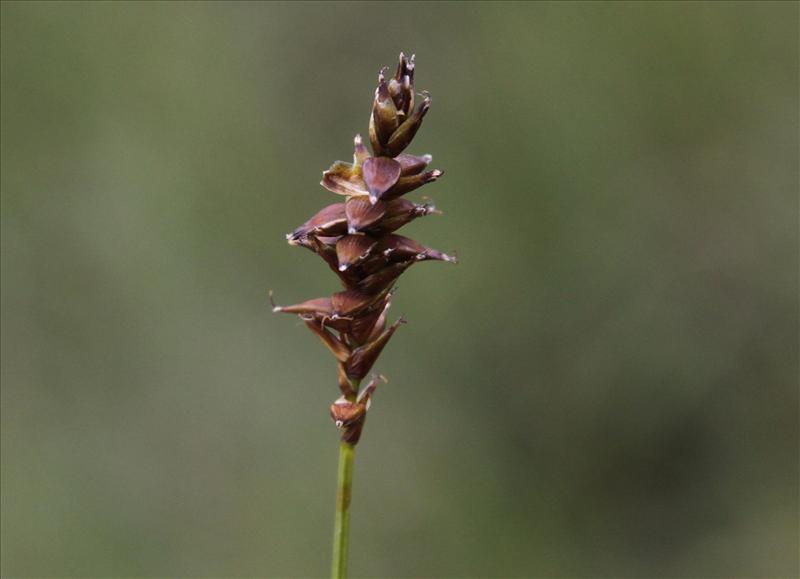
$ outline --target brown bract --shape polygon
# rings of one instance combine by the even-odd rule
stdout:
[[[365,389],[358,390],[361,380],[366,377],[392,336],[404,320],[400,319],[387,327],[387,313],[392,301],[396,279],[414,263],[427,260],[457,262],[456,258],[393,232],[419,217],[438,212],[431,202],[416,203],[402,196],[442,177],[441,170],[426,170],[433,158],[429,155],[415,155],[403,152],[413,139],[431,105],[430,96],[425,92],[415,107],[414,76],[414,57],[408,58],[401,53],[395,75],[387,80],[384,71],[380,71],[369,122],[370,155],[359,134],[354,138],[353,163],[337,161],[323,173],[321,185],[328,190],[345,197],[345,201],[326,206],[286,236],[290,245],[300,245],[319,255],[339,278],[344,289],[328,297],[317,298],[289,306],[273,306],[273,311],[297,314],[333,355],[338,365],[338,381],[342,396],[331,406],[331,415],[345,442],[355,444],[360,437],[370,400],[379,380],[374,378]]]

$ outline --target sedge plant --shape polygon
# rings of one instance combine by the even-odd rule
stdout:
[[[325,207],[286,236],[289,244],[303,247],[320,256],[340,280],[343,290],[327,296],[288,306],[273,305],[273,311],[296,314],[332,353],[337,363],[339,396],[330,407],[330,415],[340,434],[340,441],[332,569],[333,578],[346,577],[354,452],[361,436],[372,397],[383,377],[375,374],[363,388],[362,383],[370,373],[379,355],[404,319],[400,318],[389,325],[387,318],[397,279],[412,265],[420,261],[435,260],[455,263],[458,259],[395,233],[398,229],[417,218],[438,212],[431,202],[414,203],[405,195],[443,176],[441,170],[427,170],[433,157],[405,153],[431,106],[429,93],[414,94],[415,61],[401,53],[395,75],[387,80],[384,68],[380,71],[369,121],[370,154],[359,134],[354,138],[353,163],[338,161],[323,173],[321,186],[344,199]]]

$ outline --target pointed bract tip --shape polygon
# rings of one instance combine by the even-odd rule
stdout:
[[[270,303],[272,307],[272,312],[275,313],[282,311],[282,307],[275,305],[273,290],[270,289],[268,293]]]
[[[443,255],[444,260],[450,263],[457,264],[459,263],[459,259],[458,252],[453,250],[452,255],[444,254]]]
[[[423,204],[417,206],[417,210],[424,216],[432,214],[438,215],[442,215],[443,211],[439,210],[432,199],[428,197],[423,197]]]

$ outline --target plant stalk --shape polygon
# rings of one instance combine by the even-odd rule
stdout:
[[[345,442],[340,442],[335,520],[332,570],[331,575],[333,579],[342,579],[347,577],[347,570],[349,539],[349,521],[350,517],[349,508],[351,500],[354,457],[355,447]]]

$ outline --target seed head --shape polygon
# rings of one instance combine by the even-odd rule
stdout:
[[[273,311],[297,314],[333,355],[338,365],[338,382],[342,395],[331,407],[331,416],[344,442],[355,445],[360,438],[372,394],[382,376],[376,377],[359,392],[359,383],[368,374],[391,337],[405,320],[401,318],[387,327],[387,314],[399,276],[417,261],[435,260],[456,263],[457,258],[425,246],[409,238],[392,233],[417,218],[439,212],[432,203],[416,203],[402,196],[442,177],[443,171],[427,169],[432,160],[431,154],[415,155],[403,152],[410,145],[432,104],[428,92],[422,92],[422,100],[415,105],[414,79],[415,59],[401,53],[395,75],[387,80],[384,68],[379,73],[369,123],[370,155],[359,134],[354,137],[353,162],[336,161],[323,174],[321,185],[327,190],[345,197],[343,201],[326,206],[286,236],[288,244],[302,246],[320,256],[340,280],[343,290],[332,295],[287,306],[273,305]]]

